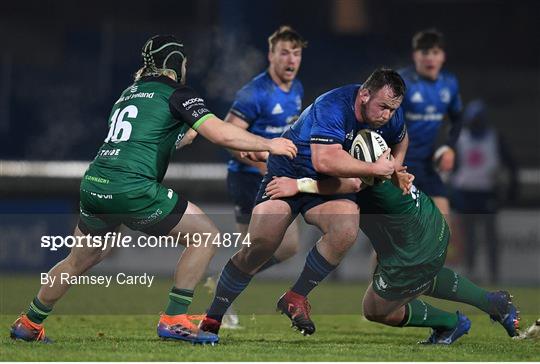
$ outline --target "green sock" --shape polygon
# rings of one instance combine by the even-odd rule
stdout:
[[[27,316],[29,320],[37,324],[41,324],[48,316],[53,309],[42,304],[36,296],[30,304],[29,308],[27,312]]]
[[[487,313],[490,313],[490,305],[487,298],[487,291],[477,286],[472,282],[466,278],[459,275],[455,272],[445,267],[444,266],[434,279],[431,291],[426,292],[425,294],[436,298],[465,303],[474,306]]]
[[[185,314],[188,310],[188,308],[191,303],[193,299],[194,291],[185,289],[179,289],[173,286],[169,293],[169,302],[165,312],[168,315],[174,315]]]
[[[457,314],[448,312],[438,309],[419,299],[414,299],[407,304],[406,315],[408,312],[408,317],[402,326],[417,327],[427,327],[445,329],[445,330],[454,328],[457,324],[458,320]]]

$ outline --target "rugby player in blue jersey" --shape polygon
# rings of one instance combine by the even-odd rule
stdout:
[[[409,172],[415,176],[415,185],[431,197],[443,215],[447,216],[449,212],[449,204],[446,191],[438,172],[449,172],[453,169],[455,156],[454,147],[458,139],[462,124],[461,118],[462,108],[458,82],[455,76],[442,68],[446,58],[444,37],[440,32],[431,29],[418,32],[414,36],[412,42],[414,67],[405,68],[399,71],[407,86],[407,91],[403,100],[402,106],[409,135],[409,145],[405,161]],[[449,118],[451,126],[443,146],[435,150],[436,140],[445,117]]]
[[[302,51],[307,44],[300,34],[288,26],[280,26],[268,39],[268,56],[269,68],[255,77],[247,84],[239,90],[225,121],[247,130],[254,134],[268,138],[278,137],[292,125],[298,118],[301,112],[304,91],[301,82],[296,78],[302,59]],[[268,153],[246,156],[243,152],[231,150],[232,157],[228,165],[228,172],[227,181],[229,193],[235,205],[235,214],[238,230],[244,235],[247,231],[251,214],[263,175],[266,173],[266,160]],[[261,269],[265,269],[294,255],[298,250],[299,233],[296,222],[289,227],[280,247]]]
[[[293,197],[271,200],[265,193],[266,186],[274,177],[309,178],[320,180],[330,176],[343,177],[373,176],[387,179],[403,161],[407,145],[407,134],[400,106],[405,90],[404,82],[397,72],[387,69],[378,69],[370,75],[364,84],[351,84],[330,91],[317,98],[283,136],[293,141],[299,150],[294,160],[270,156],[268,160],[268,171],[262,181],[248,230],[252,244],[248,247],[244,247],[231,258],[222,271],[211,307],[201,325],[202,330],[217,333],[224,313],[237,296],[246,288],[253,276],[278,248],[288,227],[298,214],[302,214],[307,223],[317,226],[322,232],[322,237],[309,253],[301,275],[293,287],[279,299],[278,308],[293,320],[295,325],[306,334],[314,333],[315,328],[309,316],[309,308],[306,295],[334,270],[356,239],[358,233],[359,211],[354,194],[346,194],[322,196],[302,193]],[[390,149],[375,163],[366,163],[354,158],[348,153],[357,131],[366,128],[376,130],[393,149],[394,160],[387,159]]]

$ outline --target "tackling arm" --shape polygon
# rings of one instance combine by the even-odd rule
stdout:
[[[290,140],[283,138],[275,138],[271,140],[257,136],[232,124],[226,123],[212,115],[207,119],[198,127],[197,131],[210,141],[214,143],[225,147],[242,151],[267,151],[273,154],[285,155],[292,159],[296,156],[297,148]]]
[[[245,154],[240,151],[232,149],[229,149],[229,151],[233,156],[235,158],[245,164],[256,167],[263,175],[266,170],[266,163],[261,161],[255,161],[249,158],[247,158]],[[246,130],[248,129],[249,125],[246,121],[235,115],[229,112],[226,117],[224,121],[240,128]]]
[[[320,173],[335,177],[341,177],[345,178],[365,176],[373,176],[381,178],[385,178],[394,172],[394,164],[386,158],[391,149],[389,149],[374,163],[367,163],[356,159],[344,150],[340,144],[319,144],[311,143],[312,162],[315,170]]]
[[[293,196],[299,193],[308,193],[326,195],[353,193],[360,191],[362,186],[360,179],[356,178],[330,178],[318,181],[310,178],[294,179],[286,177],[275,177],[267,186],[265,192],[271,199],[276,199]]]

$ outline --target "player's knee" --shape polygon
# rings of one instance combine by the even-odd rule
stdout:
[[[381,323],[385,323],[386,321],[386,315],[379,313],[375,311],[371,311],[367,310],[369,311],[364,311],[364,317],[369,321]]]
[[[332,238],[336,239],[344,244],[349,246],[353,244],[356,240],[358,233],[359,229],[358,224],[358,219],[348,218],[343,221],[338,222],[333,226],[329,232],[332,236]]]
[[[235,254],[233,258],[234,261],[238,266],[250,271],[254,269],[265,262],[271,257],[274,252],[276,248],[272,241],[264,238],[252,240],[250,247],[244,247]]]
[[[75,253],[71,252],[66,259],[68,260],[69,264],[73,267],[74,271],[78,271],[83,272],[87,270],[97,264],[103,259],[103,255],[101,250],[96,248],[91,250],[85,250],[85,253],[79,252]]]
[[[349,249],[356,241],[358,231],[358,227],[353,228],[349,227],[344,227],[342,230],[338,229],[332,229],[327,235],[326,240],[332,245],[333,251],[339,254],[345,254]]]

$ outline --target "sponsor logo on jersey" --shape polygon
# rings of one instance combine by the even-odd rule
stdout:
[[[423,98],[420,92],[416,91],[412,96],[410,100],[413,103],[420,103],[424,102]]]
[[[138,86],[136,85],[134,85],[130,87],[130,92],[133,93],[137,92]]]
[[[172,199],[173,195],[173,193],[174,193],[172,189],[168,189],[167,197],[170,199]]]
[[[450,90],[447,88],[442,88],[439,93],[441,102],[445,103],[449,103],[451,98]]]
[[[113,197],[112,194],[103,194],[92,192],[90,192],[91,195],[100,199],[105,199],[109,200],[114,198]]]
[[[116,148],[118,149],[108,149],[100,150],[98,153],[97,157],[101,158],[102,157],[107,157],[118,156],[121,150],[122,149]]]
[[[280,134],[284,132],[284,131],[289,128],[285,126],[269,126],[271,125],[267,126],[266,125],[265,132],[275,134]]]
[[[442,121],[444,117],[445,116],[441,113],[428,113],[426,114],[422,113],[418,113],[406,112],[405,114],[405,118],[410,121]]]
[[[275,115],[283,113],[284,111],[282,107],[278,102],[274,107],[271,112],[272,115]]]
[[[435,113],[437,109],[436,106],[432,105],[428,105],[425,109],[425,112],[429,114],[431,114]]]
[[[140,92],[135,94],[135,93],[125,96],[121,97],[117,100],[115,104],[119,103],[120,102],[126,101],[137,98],[150,98],[150,99],[154,97],[154,92],[149,93],[145,92]]]
[[[350,132],[346,134],[345,138],[349,140],[353,140],[354,138],[354,130],[351,130]]]
[[[105,178],[88,175],[85,175],[84,179],[90,181],[103,184],[107,184],[111,181],[110,180]]]
[[[187,107],[195,103],[204,103],[204,100],[201,98],[192,98],[182,103],[182,106],[186,108]]]
[[[310,138],[310,142],[315,143],[321,143],[334,144],[335,142],[336,141],[332,138],[330,138],[318,137],[315,136]]]
[[[419,207],[420,200],[419,199],[420,195],[420,191],[417,189],[415,185],[412,185],[410,192],[412,199],[416,201],[416,207]]]
[[[376,284],[379,289],[383,291],[387,289],[388,288],[388,284],[386,283],[382,277],[382,276],[379,275],[379,276],[375,281]]]

